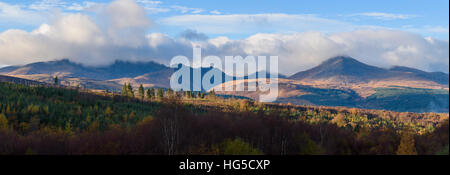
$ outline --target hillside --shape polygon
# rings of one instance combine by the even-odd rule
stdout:
[[[160,64],[153,62],[133,62],[116,61],[112,64],[107,66],[90,67],[74,63],[66,59],[56,61],[31,63],[23,66],[15,66],[5,67],[0,69],[0,74],[17,77],[44,82],[51,83],[56,75],[61,80],[61,84],[69,86],[80,86],[85,88],[105,90],[107,89],[119,91],[122,86],[122,82],[134,82],[134,81],[145,84],[148,86],[168,87],[169,78],[172,73],[172,69]],[[137,82],[134,86],[138,86]]]
[[[149,86],[156,86],[168,88],[169,84],[169,79],[174,70],[163,65],[153,62],[132,62],[116,61],[112,64],[107,66],[90,67],[71,62],[66,59],[56,61],[31,63],[23,66],[12,66],[0,68],[0,74],[47,82],[57,75],[64,82],[64,78],[81,78],[85,81],[92,80],[91,84],[95,84],[99,81],[110,81],[111,85],[115,88],[114,82],[119,84],[122,82],[128,81],[145,84]],[[352,85],[356,85],[368,83],[374,84],[378,82],[392,82],[392,85],[399,85],[398,83],[404,82],[406,86],[420,88],[416,86],[425,82],[426,86],[435,86],[448,87],[449,75],[441,72],[426,72],[412,68],[397,66],[387,69],[380,68],[362,63],[353,58],[340,56],[328,59],[319,65],[311,69],[297,73],[287,78],[281,74],[277,77],[284,79],[315,83],[316,86],[323,84],[339,86]],[[202,68],[202,74],[211,69],[209,68]],[[265,73],[268,77],[270,73]],[[224,74],[223,79],[227,76]],[[421,82],[416,84],[413,82]],[[435,87],[430,88],[435,89]]]
[[[449,75],[441,72],[427,72],[416,69],[411,68],[407,67],[399,66],[395,66],[388,70],[396,72],[400,72],[405,73],[401,76],[412,77],[419,79],[432,81],[440,84],[447,85],[449,84]]]
[[[334,57],[336,58],[331,58],[325,61],[319,65],[311,69],[297,73],[289,77],[289,79],[298,80],[308,79],[312,80],[325,79],[332,79],[339,82],[348,83],[367,82],[374,79],[380,79],[381,77],[385,77],[389,74],[386,70],[372,66],[367,65],[360,62],[355,59],[348,57]]]
[[[0,82],[8,82],[17,84],[32,85],[44,85],[47,83],[25,79],[14,77],[7,76],[1,75],[0,76]]]
[[[449,103],[448,74],[437,72],[426,72],[411,68],[397,66],[389,69],[380,68],[373,66],[367,65],[349,57],[335,57],[327,60],[315,67],[311,69],[297,73],[287,78],[278,78],[279,86],[278,100],[275,102],[305,105],[330,106],[341,106],[374,109],[382,109],[398,111],[421,112],[449,112]],[[257,100],[259,95],[263,92],[218,92],[219,94],[243,96]],[[230,83],[224,83],[223,86],[234,86]],[[387,92],[395,92],[386,97],[385,93]],[[240,81],[236,84],[242,84],[247,81]]]
[[[448,74],[437,72],[427,72],[411,68],[398,66],[386,69],[364,64],[353,58],[340,56],[328,59],[314,68],[300,72],[289,77],[279,75],[279,94],[277,102],[305,105],[341,106],[416,112],[448,112]],[[146,88],[155,87],[170,88],[170,77],[176,70],[154,62],[131,62],[115,61],[112,65],[96,67],[88,67],[65,60],[34,63],[22,66],[13,66],[1,68],[0,73],[8,76],[48,83],[53,83],[53,77],[58,76],[62,85],[102,90],[120,91],[124,83],[129,83],[136,88],[141,84]],[[260,92],[217,92],[222,95],[250,98],[257,100]],[[379,94],[394,88],[397,94],[387,97]],[[212,68],[201,68],[202,75]],[[411,94],[410,88],[419,90]],[[222,80],[229,75],[222,73]],[[229,82],[222,85],[229,86],[234,84]],[[247,81],[237,81],[238,85]],[[191,77],[194,69],[191,67]],[[264,73],[267,77],[270,73]],[[193,83],[191,79],[191,89]],[[400,104],[409,104],[403,106]]]
[[[22,66],[17,66],[5,67],[0,69],[0,74],[13,75],[22,75],[45,74],[52,75],[59,74],[63,74],[69,77],[81,77],[98,80],[105,80],[121,78],[126,77],[134,77],[149,73],[161,71],[169,69],[166,66],[152,62],[138,62],[134,63],[121,61],[116,61],[112,64],[107,66],[91,67],[85,66],[80,64],[74,63],[66,59],[61,60],[45,62],[41,62],[33,63]]]
[[[319,107],[255,103],[247,100],[223,99],[210,95],[202,97],[196,96],[186,96],[180,93],[175,96],[165,92],[162,97],[147,97],[143,100],[115,95],[70,89],[40,86],[30,86],[0,82],[0,116],[0,154],[13,154],[17,155],[28,154],[71,154],[94,154],[121,155],[125,154],[190,155],[197,154],[216,155],[262,154],[275,155],[298,155],[325,154],[332,155],[395,154],[401,151],[401,140],[415,139],[411,146],[417,154],[445,154],[448,150],[448,114],[427,113],[423,114],[330,107]]]

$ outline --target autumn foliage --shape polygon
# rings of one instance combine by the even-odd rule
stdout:
[[[185,93],[156,89],[145,90],[140,88],[137,97],[131,94],[134,90],[124,85],[127,92],[122,95],[110,93],[95,93],[77,89],[36,86],[27,86],[0,82],[0,154],[144,154],[148,155],[161,154],[173,155],[186,154],[204,154],[209,155],[232,154],[306,155],[337,154],[351,154],[355,155],[370,154],[440,154],[448,152],[448,114],[424,113],[402,113],[387,111],[356,109],[333,107],[317,107],[259,103],[242,99],[224,99],[214,95],[193,92]]]

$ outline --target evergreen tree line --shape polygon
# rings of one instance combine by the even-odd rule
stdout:
[[[137,96],[135,96],[136,92],[134,91],[132,86],[131,83],[125,83],[122,88],[121,93],[121,95],[126,97],[133,98],[138,98],[142,100],[149,99],[147,100],[160,99],[167,97],[169,98],[174,97],[176,98],[181,97],[189,99],[194,98],[200,98],[202,99],[207,97],[210,98],[214,98],[215,94],[214,90],[210,91],[208,94],[204,92],[200,92],[188,91],[179,92],[175,91],[172,89],[156,88],[152,87],[147,89],[144,88],[142,84],[141,83],[137,91]],[[108,90],[105,91],[108,92]]]

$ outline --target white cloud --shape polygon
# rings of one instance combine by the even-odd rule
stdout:
[[[178,12],[184,14],[188,13],[192,14],[196,14],[204,12],[206,10],[199,8],[193,8],[184,6],[174,5],[170,6],[166,5],[164,5],[162,1],[144,0],[137,0],[136,2],[140,5],[144,7],[144,8],[149,14],[153,14],[171,12],[173,11]]]
[[[401,29],[403,30],[416,33],[420,33],[431,34],[435,33],[442,34],[449,34],[449,27],[437,26],[425,26],[421,27],[409,26],[405,26]]]
[[[77,13],[75,14],[69,14],[57,17],[51,24],[43,24],[38,28],[31,32],[20,30],[8,30],[0,34],[0,64],[14,65],[15,64],[24,64],[39,61],[46,61],[55,59],[68,58],[74,61],[90,65],[107,64],[117,59],[137,60],[152,57],[147,54],[152,50],[148,46],[148,41],[146,37],[146,31],[152,22],[145,15],[143,9],[131,0],[116,0],[108,5],[98,14],[100,19],[106,19],[100,22],[95,21],[89,16]]]
[[[165,7],[160,6],[164,3],[162,1],[144,0],[137,0],[136,2],[144,8],[149,14],[153,14],[160,13],[170,12],[172,9]]]
[[[116,0],[108,5],[106,8],[107,23],[108,25],[107,32],[111,38],[115,45],[123,45],[127,46],[138,47],[142,45],[146,42],[143,37],[147,33],[147,29],[152,25],[152,21],[147,18],[144,9],[132,0]]]
[[[145,12],[142,7],[141,7],[132,0],[117,0],[110,3],[107,7],[106,12],[109,18],[109,20],[110,24],[114,27],[120,28],[133,27],[146,27],[150,24],[150,20],[145,16]]]
[[[151,7],[148,6],[144,7],[146,11],[150,14],[163,13],[169,12],[172,10],[169,8],[155,7]]]
[[[40,24],[46,20],[45,16],[48,14],[44,14],[24,9],[24,8],[18,5],[11,5],[6,3],[0,2],[0,26],[4,25],[19,24],[32,25],[36,25]]]
[[[378,19],[387,20],[405,19],[410,19],[418,16],[414,15],[404,14],[400,14],[386,13],[378,12],[368,12],[364,13],[360,13],[349,15],[352,16],[360,16],[373,17]]]
[[[226,38],[212,39],[203,46],[209,54],[228,55],[272,55],[279,56],[280,66],[282,73],[290,75],[299,71],[314,67],[323,61],[331,57],[338,55],[346,55],[351,56],[365,63],[382,67],[389,67],[395,65],[407,66],[417,68],[428,71],[437,71],[448,72],[449,46],[449,42],[428,38],[424,38],[419,35],[406,32],[389,30],[360,30],[356,31],[330,34],[325,34],[318,32],[310,32],[291,34],[257,34],[243,40],[230,40]]]
[[[66,5],[66,2],[59,0],[39,0],[41,1],[36,1],[29,5],[28,9],[39,10],[48,10],[61,7]]]
[[[333,41],[344,46],[343,50],[344,54],[348,54],[357,58],[361,59],[367,63],[385,67],[397,65],[413,67],[429,71],[437,71],[448,72],[449,62],[448,63],[449,55],[449,42],[440,40],[425,38],[417,34],[402,31],[384,30],[372,30],[367,31],[362,31],[348,32],[332,35],[330,37]]]
[[[438,33],[447,33],[448,35],[449,31],[449,27],[447,26],[448,27],[436,26],[425,26],[424,29],[431,32]]]
[[[357,27],[349,23],[333,20],[318,17],[314,15],[302,14],[293,15],[289,14],[234,14],[232,15],[185,15],[173,16],[162,19],[158,22],[164,25],[193,29],[209,34],[252,34],[256,31],[267,33],[309,31],[335,32],[338,31],[348,31]]]
[[[77,3],[73,3],[73,4],[67,7],[67,11],[68,10],[80,11],[85,9],[83,6]]]
[[[143,4],[156,5],[162,4],[162,1],[158,1],[148,0],[138,0],[135,2]]]
[[[99,3],[87,1],[82,2],[81,4],[77,3],[73,3],[64,7],[66,10],[81,11],[92,8],[93,7],[97,5],[99,5]]]
[[[200,13],[204,11],[204,9],[198,8],[192,8],[183,6],[173,5],[175,6],[171,6],[171,8],[182,13],[191,13],[196,14]]]
[[[220,15],[221,13],[221,12],[217,10],[212,10],[214,11],[210,11],[211,14]]]
[[[48,37],[54,40],[61,40],[69,43],[78,44],[86,44],[90,43],[97,44],[101,44],[105,43],[103,34],[99,27],[87,16],[79,14],[73,14],[62,17],[54,22],[51,26],[46,24],[41,25],[38,29],[33,31],[32,33],[38,35],[43,35]]]
[[[96,5],[101,4],[99,3],[88,1],[84,1],[80,3],[76,2],[71,3],[61,0],[40,0],[32,3],[28,6],[28,9],[39,11],[59,10],[80,11],[82,11],[90,8]]]
[[[97,65],[110,63],[115,59],[138,61],[149,60],[156,60],[166,64],[173,56],[180,55],[192,56],[192,45],[200,45],[203,49],[203,55],[217,55],[222,57],[230,55],[265,55],[269,56],[274,55],[279,56],[281,73],[289,75],[315,66],[326,59],[338,55],[349,55],[365,63],[385,67],[399,65],[412,67],[430,71],[439,71],[448,72],[449,45],[448,41],[443,41],[430,38],[424,38],[418,35],[406,32],[386,30],[365,30],[331,34],[327,35],[319,32],[310,32],[291,34],[257,34],[242,40],[234,40],[224,37],[218,37],[203,41],[192,42],[184,39],[175,39],[163,34],[157,33],[141,36],[147,43],[137,47],[115,44],[109,40],[113,40],[109,34],[101,30],[86,16],[78,15],[71,15],[63,17],[58,23],[50,25],[43,25],[38,29],[32,32],[28,32],[17,30],[10,30],[0,34],[0,64],[10,65],[64,58],[69,58],[74,61],[88,65]],[[65,20],[74,22],[72,31],[67,31],[64,27]],[[84,26],[77,29],[76,25]]]
[[[267,31],[281,27],[287,27],[295,31],[305,31],[314,30],[327,31],[327,28],[334,28],[328,32],[310,32],[275,34],[264,33],[256,34],[244,39],[234,40],[226,37],[204,38],[194,41],[187,40],[185,36],[205,36],[197,32],[190,32],[182,38],[172,38],[164,34],[158,33],[146,34],[152,22],[145,16],[144,9],[131,0],[117,0],[102,7],[97,18],[81,14],[67,14],[58,17],[51,23],[42,25],[31,32],[20,30],[10,30],[0,33],[0,65],[12,65],[66,58],[76,62],[88,65],[102,65],[111,63],[116,59],[136,61],[156,60],[166,64],[174,56],[179,55],[192,56],[192,45],[202,45],[204,55],[217,55],[221,57],[231,55],[256,55],[279,56],[281,73],[289,75],[310,68],[331,57],[338,55],[346,55],[351,56],[365,63],[385,67],[396,65],[408,66],[429,71],[439,71],[448,72],[449,62],[449,42],[420,36],[409,32],[382,29],[372,30],[356,30],[345,23],[321,18],[311,15],[266,14],[256,15],[188,15],[165,19],[167,23],[175,25],[178,21],[184,25],[192,23],[193,27],[191,31],[210,31],[219,30],[218,33],[231,31],[237,33],[241,30],[254,31],[255,27],[268,27]],[[335,26],[344,26],[338,31]],[[345,29],[352,32],[338,32]],[[199,25],[202,30],[194,27]]]

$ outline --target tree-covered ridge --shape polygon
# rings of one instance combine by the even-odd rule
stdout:
[[[223,99],[211,93],[207,94],[199,92],[176,92],[172,90],[139,88],[134,90],[125,84],[120,95],[109,92],[95,93],[84,90],[37,86],[29,86],[0,82],[0,153],[5,154],[416,154],[448,154],[448,114],[426,113],[422,114],[334,107],[314,107],[259,103],[243,99]]]
[[[77,89],[69,89],[40,86],[27,86],[19,84],[1,83],[0,86],[1,91],[0,100],[0,113],[8,117],[10,127],[18,131],[26,133],[34,128],[37,129],[41,126],[46,126],[56,128],[65,128],[69,127],[73,130],[80,131],[87,129],[94,124],[102,128],[112,124],[119,124],[123,125],[132,124],[152,114],[155,109],[157,104],[145,105],[138,103],[129,103],[130,99],[119,96],[114,97],[94,94],[81,91]]]

